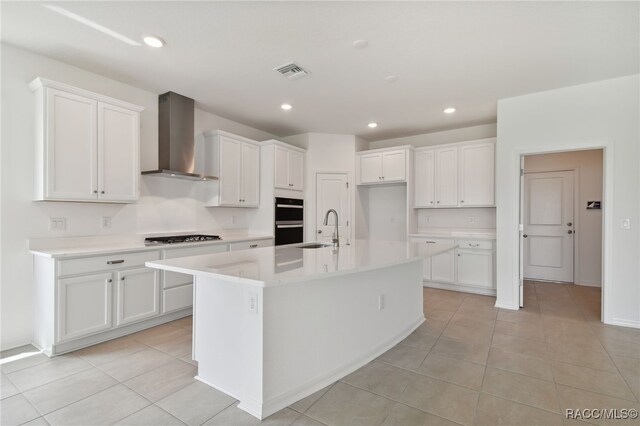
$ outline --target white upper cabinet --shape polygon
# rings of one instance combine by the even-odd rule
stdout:
[[[407,167],[408,149],[404,148],[400,149],[399,148],[389,149],[364,151],[357,154],[357,176],[359,185],[368,184],[375,184],[397,182],[406,182],[407,178]]]
[[[134,105],[60,83],[38,78],[31,83],[30,88],[36,92],[36,124],[37,136],[36,155],[35,200],[46,200],[106,202],[135,202],[139,196],[140,163],[139,158],[140,124],[139,115],[143,108]]]
[[[458,205],[458,161],[457,157],[458,153],[458,148],[444,148],[435,150],[436,166],[436,177],[435,181],[436,189],[436,207],[454,207]]]
[[[205,132],[204,151],[204,174],[218,177],[218,181],[211,181],[203,183],[206,187],[205,202],[207,206],[250,207],[259,207],[260,177],[260,149],[257,142],[246,138],[221,131]]]
[[[494,168],[495,144],[494,140],[484,140],[482,141],[437,146],[416,150],[415,157],[414,181],[415,197],[414,207],[419,208],[483,207],[494,206]]]
[[[424,150],[422,151],[417,151],[415,155],[415,207],[435,207],[435,154],[433,150]]]
[[[494,206],[494,170],[495,146],[492,142],[465,146],[461,146],[459,150],[460,162],[460,205],[472,207],[475,206]]]
[[[297,150],[286,148],[281,145],[276,145],[274,157],[275,161],[274,178],[274,188],[302,191],[304,188],[304,153]]]

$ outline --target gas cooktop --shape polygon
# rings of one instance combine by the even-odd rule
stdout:
[[[221,240],[222,238],[216,235],[203,235],[197,234],[195,235],[183,235],[173,236],[151,237],[145,238],[145,245],[167,244],[171,244],[191,242],[199,242],[217,240]]]

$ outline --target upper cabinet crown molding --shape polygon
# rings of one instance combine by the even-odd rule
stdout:
[[[263,146],[273,145],[277,146],[294,151],[299,151],[297,152],[305,153],[307,150],[303,148],[274,139],[272,139],[261,142],[262,147]]]
[[[356,167],[357,185],[364,185],[377,184],[407,182],[413,151],[413,147],[408,145],[398,147],[378,149],[362,151],[356,153]]]
[[[139,197],[140,160],[140,114],[142,107],[65,84],[37,77],[29,86],[36,94],[36,133],[35,200],[125,203],[135,202]]]

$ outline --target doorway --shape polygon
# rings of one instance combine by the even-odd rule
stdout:
[[[324,218],[328,210],[333,209],[337,212],[339,221],[338,228],[341,244],[348,243],[351,234],[350,225],[350,193],[348,185],[349,179],[348,173],[316,173],[316,229],[318,241],[331,241],[335,228],[335,219],[334,215],[330,215],[327,225],[324,225]]]
[[[571,286],[575,291],[567,287],[571,294],[584,293],[597,294],[599,302],[603,299],[604,221],[604,201],[605,196],[604,173],[604,149],[587,149],[521,155],[520,206],[520,306],[525,306],[526,300],[524,281],[539,283],[550,282]]]

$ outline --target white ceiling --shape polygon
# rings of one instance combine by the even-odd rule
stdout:
[[[193,98],[204,110],[283,136],[305,132],[347,133],[376,140],[496,121],[496,100],[507,97],[620,76],[639,72],[640,33],[639,2],[494,2],[121,2],[55,2],[55,4],[140,42],[143,32],[162,36],[168,44],[161,49],[131,46],[41,6],[52,2],[2,2],[2,37],[3,41],[157,93],[171,90]],[[290,82],[271,69],[292,60],[311,70],[311,76]],[[353,41],[366,38],[369,47],[359,50],[352,48]],[[441,111],[451,104],[459,109],[455,114],[445,115]],[[295,107],[287,113],[278,107],[286,101]],[[396,83],[384,82],[390,73],[399,77]],[[379,123],[377,130],[366,127],[371,120]]]

